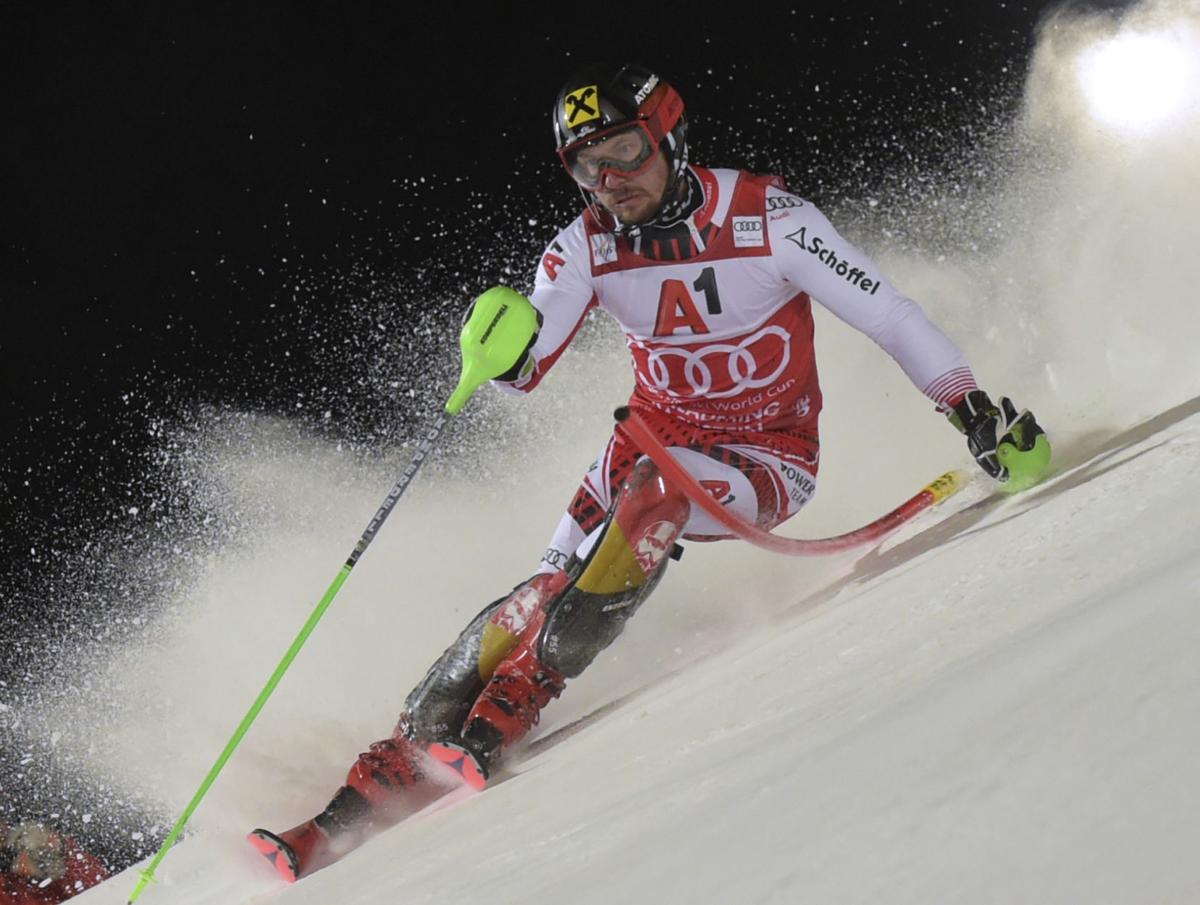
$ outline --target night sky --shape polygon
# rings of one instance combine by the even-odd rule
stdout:
[[[9,4],[0,15],[7,104],[0,241],[0,377],[3,606],[5,642],[46,630],[32,588],[102,525],[141,509],[140,531],[154,532],[144,502],[162,489],[144,478],[164,424],[206,405],[283,413],[368,446],[394,444],[452,389],[458,317],[471,296],[499,280],[527,288],[539,250],[577,212],[578,196],[555,158],[549,113],[557,88],[577,65],[596,59],[630,59],[658,68],[681,92],[689,108],[693,161],[782,173],[794,190],[823,206],[852,197],[893,169],[932,173],[1015,111],[1038,20],[1048,2],[955,3],[894,0],[889,3],[568,5],[341,4],[316,10],[296,4]],[[36,670],[27,649],[9,649],[0,677]]]

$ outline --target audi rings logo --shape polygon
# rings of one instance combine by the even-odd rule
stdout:
[[[726,398],[774,384],[784,374],[790,362],[790,332],[779,326],[767,326],[744,338],[736,345],[725,343],[711,343],[695,349],[669,346],[659,346],[651,349],[640,343],[636,344],[645,357],[637,365],[644,383],[675,398]]]
[[[764,217],[735,217],[731,218],[735,248],[756,247],[764,247]]]

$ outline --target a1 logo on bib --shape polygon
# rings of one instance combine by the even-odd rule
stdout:
[[[764,243],[764,217],[740,217],[736,216],[731,219],[734,238],[734,246],[739,248],[750,247],[762,247]]]

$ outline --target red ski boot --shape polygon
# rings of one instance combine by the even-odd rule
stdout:
[[[341,788],[321,814],[285,832],[276,834],[264,829],[255,829],[246,838],[258,852],[268,859],[285,882],[291,883],[328,865],[360,841],[371,825],[371,807],[366,798],[356,789],[348,785]],[[368,755],[360,755],[358,764]]]
[[[402,724],[392,738],[375,743],[357,759],[348,774],[346,782],[321,814],[279,835],[263,829],[253,830],[247,838],[251,845],[270,861],[283,881],[291,883],[324,867],[361,842],[374,829],[386,827],[415,812],[450,791],[453,786],[427,779],[421,746],[406,737]]]
[[[423,797],[423,789],[428,785],[424,762],[422,745],[406,736],[403,721],[391,738],[371,744],[369,750],[361,754],[347,775],[346,786],[359,794],[365,802],[364,813],[360,816],[352,811],[347,813],[352,823],[356,823],[361,819],[388,821],[391,812],[406,806]]]
[[[453,768],[470,787],[481,790],[486,786],[491,769],[499,759],[501,751],[524,737],[539,720],[541,710],[562,692],[566,680],[562,674],[541,663],[530,646],[536,637],[534,633],[518,645],[511,655],[501,662],[468,715],[461,739],[457,741],[434,743],[427,748],[430,755]]]

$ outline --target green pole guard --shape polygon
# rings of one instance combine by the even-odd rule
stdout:
[[[1030,488],[1039,482],[1048,470],[1052,453],[1051,447],[1045,435],[1039,433],[1030,449],[1023,450],[1010,443],[1001,443],[997,449],[997,457],[1001,465],[1008,470],[1008,480],[1001,486],[1005,491],[1018,492]]]
[[[446,412],[453,415],[461,411],[476,390],[489,381],[510,370],[524,355],[539,328],[537,312],[527,298],[507,286],[496,286],[486,291],[475,300],[460,335],[462,367],[458,384],[445,407]]]

